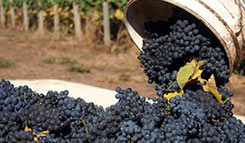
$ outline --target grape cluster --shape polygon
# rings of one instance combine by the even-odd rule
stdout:
[[[173,143],[171,142],[182,143],[192,143],[227,142],[244,142],[245,135],[241,131],[244,126],[240,121],[233,117],[232,110],[233,106],[230,101],[226,102],[225,104],[217,103],[216,99],[209,93],[203,91],[199,89],[195,91],[186,90],[184,95],[182,97],[176,96],[170,99],[170,106],[169,104],[171,115],[172,115],[165,126],[163,127],[167,138],[166,142]],[[223,126],[225,126],[228,128],[224,134]],[[237,125],[232,126],[230,122],[231,122]],[[236,127],[240,123],[241,128]],[[233,132],[237,133],[235,136]]]
[[[233,106],[229,100],[222,104],[217,102],[213,95],[200,89],[196,90],[185,90],[183,97],[177,96],[170,99],[170,101],[163,97],[155,98],[157,99],[142,97],[135,91],[130,88],[124,90],[118,87],[116,90],[117,94],[115,96],[118,100],[118,102],[106,108],[89,103],[80,98],[76,99],[68,96],[69,91],[55,92],[49,92],[45,95],[36,93],[26,86],[15,87],[8,81],[3,80],[0,84],[0,100],[1,104],[0,113],[0,143],[34,143],[38,141],[40,143],[88,143],[92,142],[97,143],[143,143],[147,142],[154,143],[213,143],[217,142],[228,143],[240,143],[245,142],[245,125],[239,120],[233,117],[232,110]],[[225,99],[231,98],[232,93],[226,89],[218,89]],[[43,131],[48,131],[48,134],[42,135]]]
[[[208,92],[204,92],[203,90],[199,90],[195,91],[196,92],[190,90],[186,90],[185,94],[183,96],[184,99],[186,99],[192,103],[195,103],[199,105],[204,111],[206,118],[207,121],[211,123],[219,121],[223,121],[233,116],[232,110],[234,106],[229,99],[226,103],[217,103],[217,101],[213,96],[213,95]],[[171,102],[170,107],[175,114],[175,115],[179,115],[178,110],[180,109],[176,107],[176,106],[180,104],[180,98],[177,97],[171,98],[170,101]]]
[[[27,143],[25,142],[31,143],[35,143],[33,134],[29,131],[27,131],[19,130],[21,131],[9,132],[8,135],[7,141],[11,143],[23,142],[24,143],[24,142]],[[2,137],[2,142],[5,142],[6,140],[5,141]]]
[[[28,126],[30,128],[37,131],[38,132],[46,131],[55,132],[61,132],[65,129],[66,129],[69,123],[67,120],[65,113],[61,109],[52,107],[51,103],[47,105],[43,104],[35,104],[23,110],[22,114],[20,115],[21,117],[21,122]]]
[[[208,29],[202,29],[199,27],[205,27],[201,22],[191,19],[192,16],[189,14],[191,16],[187,17],[174,16],[167,22],[160,21],[154,22],[149,22],[145,23],[145,33],[151,34],[151,38],[145,38],[143,41],[143,45],[142,50],[138,58],[141,63],[141,67],[144,68],[144,73],[148,76],[149,80],[148,81],[150,84],[154,82],[157,84],[156,88],[158,96],[161,96],[163,90],[163,93],[168,92],[178,91],[179,89],[178,83],[176,82],[177,72],[179,68],[184,66],[188,62],[195,57],[199,61],[204,61],[205,63],[203,67],[204,72],[202,74],[202,78],[209,79],[212,74],[214,74],[218,88],[224,85],[229,81],[230,71],[227,57],[225,52],[218,40]],[[189,19],[182,19],[187,18]]]

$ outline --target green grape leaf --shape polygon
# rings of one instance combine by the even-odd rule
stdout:
[[[205,63],[206,62],[202,61],[197,62],[196,58],[193,58],[191,62],[187,63],[185,66],[181,67],[179,71],[178,70],[177,79],[178,84],[182,90],[187,84],[193,80],[195,80],[200,77],[203,72],[204,71],[200,69],[201,66],[205,64]]]
[[[184,86],[189,82],[191,77],[195,71],[195,66],[192,65],[195,65],[195,60],[193,60],[189,63],[188,63],[184,66],[180,68],[177,74],[177,82],[181,89],[183,89]]]

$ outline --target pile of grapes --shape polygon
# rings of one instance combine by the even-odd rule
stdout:
[[[148,83],[152,84],[154,81],[157,85],[155,89],[156,89],[159,96],[165,93],[168,89],[173,92],[179,90],[179,86],[176,80],[177,73],[180,67],[184,66],[188,62],[194,57],[199,61],[204,61],[205,63],[203,70],[202,77],[205,79],[209,79],[212,74],[214,74],[216,81],[218,87],[224,86],[229,80],[230,75],[230,71],[227,57],[223,48],[219,41],[205,25],[198,21],[191,15],[182,10],[176,8],[174,12],[179,14],[170,18],[168,22],[161,21],[155,22],[149,22],[145,23],[145,32],[149,34],[151,38],[145,38],[143,41],[143,45],[142,50],[138,58],[141,62],[141,66],[144,68],[144,72],[149,78]]]
[[[116,93],[117,103],[106,108],[87,102],[80,98],[76,99],[68,96],[68,91],[56,92],[50,91],[46,95],[37,93],[27,86],[22,86],[16,87],[8,81],[2,80],[0,83],[0,143],[164,143],[245,143],[245,126],[242,121],[233,116],[232,110],[234,106],[229,99],[234,95],[227,89],[221,86],[228,82],[230,73],[227,58],[223,49],[211,36],[205,36],[200,28],[198,28],[200,23],[196,22],[195,23],[175,17],[169,20],[169,23],[161,22],[149,22],[145,24],[145,31],[153,37],[144,40],[144,46],[139,58],[146,74],[149,78],[149,83],[155,82],[158,98],[148,98],[137,95],[139,94],[130,88],[126,89],[116,88]],[[189,83],[184,88],[178,84],[178,75],[180,68],[184,66],[194,58],[203,63],[198,70],[201,74],[199,78],[205,80],[209,80],[213,75],[216,81],[217,88],[215,93],[204,90],[203,86],[208,86],[198,80],[193,80]],[[167,99],[165,96],[172,93],[177,94]]]
[[[178,96],[171,98],[169,102],[166,98],[162,97],[154,99],[149,99],[139,96],[136,91],[129,88],[125,90],[120,88],[116,88],[118,102],[105,109],[92,103],[88,103],[79,98],[75,99],[68,96],[68,91],[58,92],[49,92],[45,95],[36,93],[26,86],[15,87],[8,81],[3,80],[0,84],[0,143],[32,143],[36,142],[43,143],[128,143],[143,143],[147,142],[154,143],[160,143],[164,142],[169,143],[182,143],[186,142],[191,143],[241,143],[245,141],[245,125],[234,117],[232,113],[233,104],[229,101],[223,104],[217,102],[213,95],[202,90],[186,90],[182,97]],[[224,88],[220,92],[225,97],[229,97],[233,94]]]

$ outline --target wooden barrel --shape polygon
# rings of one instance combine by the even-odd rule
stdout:
[[[229,61],[229,66],[231,70],[237,67],[241,62],[244,57],[245,42],[245,17],[244,19],[245,11],[244,0],[131,0],[128,4],[125,11],[125,24],[128,31],[132,39],[138,48],[141,49],[143,42],[143,38],[147,36],[144,32],[144,22],[151,21],[156,21],[160,20],[167,21],[173,14],[172,8],[176,6],[186,11],[194,16],[198,19],[210,29],[219,40],[223,46],[227,54]]]

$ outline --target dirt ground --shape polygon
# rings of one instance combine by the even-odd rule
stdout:
[[[147,82],[147,78],[144,74],[137,59],[139,52],[135,47],[128,48],[126,51],[119,48],[110,53],[105,51],[101,46],[87,46],[84,41],[76,42],[70,37],[63,37],[58,41],[53,39],[52,35],[48,34],[42,37],[38,34],[18,32],[19,33],[12,33],[8,31],[0,31],[0,60],[10,61],[13,63],[4,68],[0,68],[0,79],[57,79],[83,83],[86,84],[109,89],[113,90],[118,86],[125,88],[131,87],[132,89],[137,90],[140,95],[150,97],[155,97],[154,85],[149,85]],[[236,75],[232,75],[231,82],[226,86],[233,91],[235,95],[232,99],[232,102],[236,105],[234,110],[235,114],[245,115],[245,77]]]

